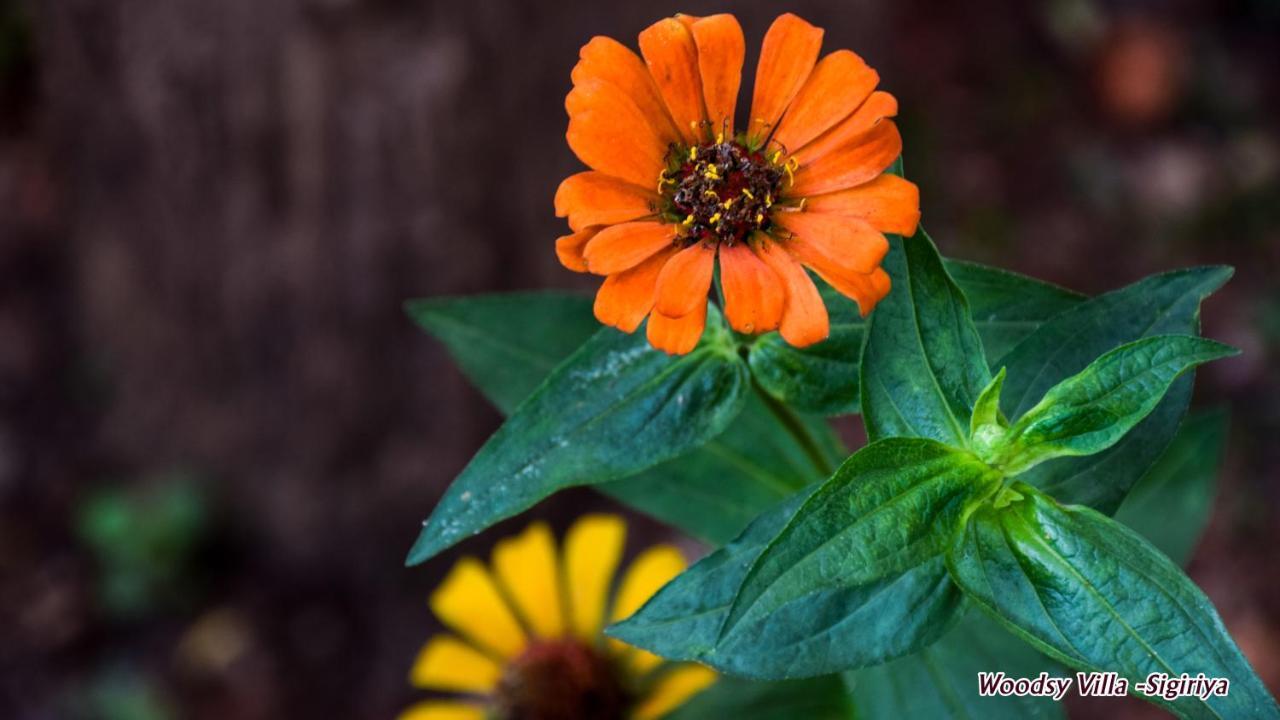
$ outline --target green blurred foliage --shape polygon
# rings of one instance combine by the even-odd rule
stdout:
[[[207,526],[206,504],[193,478],[184,472],[174,471],[152,479],[138,487],[114,487],[95,492],[82,502],[76,518],[76,534],[94,555],[99,571],[99,596],[104,610],[115,615],[136,616],[179,598],[189,589],[181,583],[191,556]]]

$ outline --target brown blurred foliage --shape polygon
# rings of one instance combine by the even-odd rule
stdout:
[[[433,627],[423,600],[448,562],[406,571],[400,561],[430,505],[499,420],[435,344],[413,329],[399,308],[407,297],[587,285],[556,265],[551,197],[559,180],[579,167],[564,143],[563,100],[578,47],[596,33],[628,40],[661,14],[716,12],[721,4],[390,0],[0,0],[0,717],[386,718],[413,697],[404,680],[414,652]],[[1280,586],[1275,582],[1280,418],[1280,142],[1278,138],[1280,9],[1265,0],[1141,2],[832,2],[734,3],[753,47],[775,14],[790,9],[827,29],[827,48],[851,47],[868,59],[902,103],[906,172],[922,186],[924,222],[947,254],[1006,266],[1092,293],[1188,263],[1233,263],[1238,277],[1205,308],[1206,333],[1245,348],[1245,355],[1200,373],[1199,402],[1232,406],[1233,442],[1216,515],[1192,568],[1268,684],[1280,688]],[[145,496],[177,473],[185,473],[207,519],[167,572],[142,581],[144,608],[122,613],[103,604],[102,577],[109,563],[79,529],[88,501],[105,489]],[[605,502],[584,491],[555,498],[536,512],[559,520]],[[1148,716],[1155,712],[1133,701],[1076,705],[1078,716]],[[483,538],[464,549],[487,553]]]

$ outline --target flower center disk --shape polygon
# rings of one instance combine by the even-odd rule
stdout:
[[[623,720],[633,699],[624,687],[611,661],[595,649],[575,640],[553,640],[532,644],[506,668],[494,695],[496,717],[505,720]]]
[[[777,164],[778,152],[772,160],[760,150],[751,150],[739,141],[705,143],[687,148],[673,147],[668,156],[668,166],[659,178],[659,187],[669,206],[667,211],[673,221],[679,224],[682,244],[689,245],[699,242],[735,244],[744,241],[750,233],[769,228],[770,213],[786,171],[786,167]]]

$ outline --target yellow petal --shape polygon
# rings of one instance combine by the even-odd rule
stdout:
[[[510,608],[502,598],[491,576],[482,563],[473,558],[465,557],[459,561],[432,596],[430,602],[433,611],[443,622],[468,638],[506,658],[514,657],[525,645],[525,636]]]
[[[695,665],[686,665],[674,669],[661,677],[650,692],[633,713],[634,720],[653,720],[661,717],[684,703],[690,698],[710,685],[717,679],[717,674],[708,668]]]
[[[489,693],[496,686],[501,674],[501,668],[493,659],[455,637],[448,635],[437,635],[431,639],[418,655],[411,671],[410,682],[420,688],[448,691],[471,692],[481,694]]]
[[[609,515],[587,515],[578,520],[566,534],[564,552],[566,579],[573,629],[579,638],[594,643],[601,631],[608,592],[625,543],[626,525],[620,517]]]
[[[626,571],[613,607],[611,621],[615,622],[627,618],[637,610],[660,588],[686,568],[686,562],[682,554],[676,547],[669,545],[658,545],[648,549],[639,555]]]
[[[554,538],[549,527],[544,522],[535,522],[520,535],[497,542],[493,552],[492,565],[496,574],[521,614],[535,634],[544,637],[560,637],[564,631],[564,618],[560,590],[560,572]]]
[[[427,701],[412,706],[399,715],[398,720],[485,720],[486,715],[482,707],[469,703],[453,701]]]
[[[621,645],[622,647],[630,650],[627,657],[627,661],[633,674],[637,676],[642,676],[653,670],[664,662],[663,658],[650,652],[629,646]]]

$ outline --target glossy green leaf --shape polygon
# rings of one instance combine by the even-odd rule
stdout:
[[[1119,347],[1103,355],[1079,373],[1064,380],[1047,391],[1042,400],[1020,417],[990,448],[990,462],[1011,475],[1018,474],[1035,465],[1055,457],[1095,454],[1113,445],[1157,406],[1172,383],[1184,373],[1200,364],[1238,354],[1236,349],[1211,340],[1185,335],[1163,335],[1145,338]]]
[[[873,314],[862,356],[861,381],[864,420],[870,441],[890,437],[923,437],[962,447],[967,442],[972,406],[991,377],[983,352],[982,343],[973,324],[964,295],[946,271],[932,242],[922,229],[913,237],[894,244],[883,265],[893,279],[893,288]]]
[[[915,718],[934,720],[1057,720],[1066,717],[1062,705],[1049,697],[980,696],[976,679],[981,672],[1002,672],[1013,678],[1036,678],[1043,672],[1054,678],[1068,677],[1064,669],[981,613],[971,610],[956,626],[937,642],[915,653],[891,662],[846,673],[845,678],[858,720],[901,720]]]
[[[1086,506],[1063,506],[1025,483],[1014,483],[1020,499],[1000,510],[989,504],[974,512],[957,546],[948,554],[948,565],[955,580],[981,608],[1051,656],[1075,668],[1090,671],[1114,671],[1129,680],[1131,693],[1152,673],[1203,675],[1230,680],[1229,695],[1204,698],[1151,699],[1184,718],[1280,718],[1280,710],[1226,631],[1210,600],[1169,560],[1135,532]]]
[[[1219,469],[1223,460],[1227,431],[1227,413],[1220,411],[1193,413],[1184,422],[1173,442],[1152,468],[1133,488],[1116,514],[1116,519],[1138,532],[1179,565],[1185,566],[1210,519]]]
[[[1198,334],[1200,302],[1228,279],[1232,270],[1221,266],[1183,270],[1154,276],[1084,302],[1057,315],[1027,337],[993,366],[1006,366],[1008,375],[1000,405],[1008,418],[1019,417],[1032,407],[1053,385],[1085,368],[1091,361],[1118,346],[1149,336],[1167,334]],[[1165,398],[1147,418],[1107,451],[1090,456],[1057,458],[1034,468],[1021,478],[1065,502],[1085,504],[1106,513],[1114,512],[1129,489],[1150,467],[1171,441],[1189,404],[1192,382],[1189,374],[1173,384]]]
[[[743,410],[724,433],[695,450],[632,477],[595,486],[600,491],[696,537],[718,545],[733,539],[757,514],[798,489],[826,476],[847,455],[831,428],[819,418],[796,416],[806,435],[814,439],[816,448],[803,447],[779,422],[760,398],[751,392]],[[407,304],[408,313],[426,330],[443,342],[468,378],[505,414],[509,414],[554,368],[600,329],[588,297],[563,293],[526,292],[415,301]],[[731,488],[723,479],[734,478]]]
[[[838,676],[825,676],[816,678],[774,682],[753,681],[737,678],[723,677],[708,689],[700,693],[667,716],[662,720],[723,720],[735,718],[747,718],[755,720],[848,720],[851,716],[850,701]]]
[[[971,318],[981,337],[985,353],[991,367],[999,367],[997,361],[1049,319],[1080,304],[1088,298],[1080,294],[1043,281],[1002,269],[964,261],[948,259],[943,262],[948,272],[963,291],[968,302]]]
[[[748,373],[718,312],[708,312],[707,329],[701,344],[686,356],[671,357],[651,348],[642,334],[628,335],[604,328],[563,363],[524,401],[481,449],[446,492],[427,521],[409,556],[409,563],[420,563],[455,543],[525,509],[557,490],[577,485],[600,483],[631,475],[697,447],[722,432],[741,409],[749,388]]]
[[[892,438],[872,444],[854,455],[792,514],[798,498],[761,517],[734,543],[703,560],[662,590],[632,618],[611,629],[614,636],[667,657],[700,661],[731,673],[752,677],[779,678],[819,675],[875,663],[906,654],[936,639],[952,619],[959,598],[946,576],[941,557],[968,503],[997,487],[1001,478],[972,454],[923,439]]]

